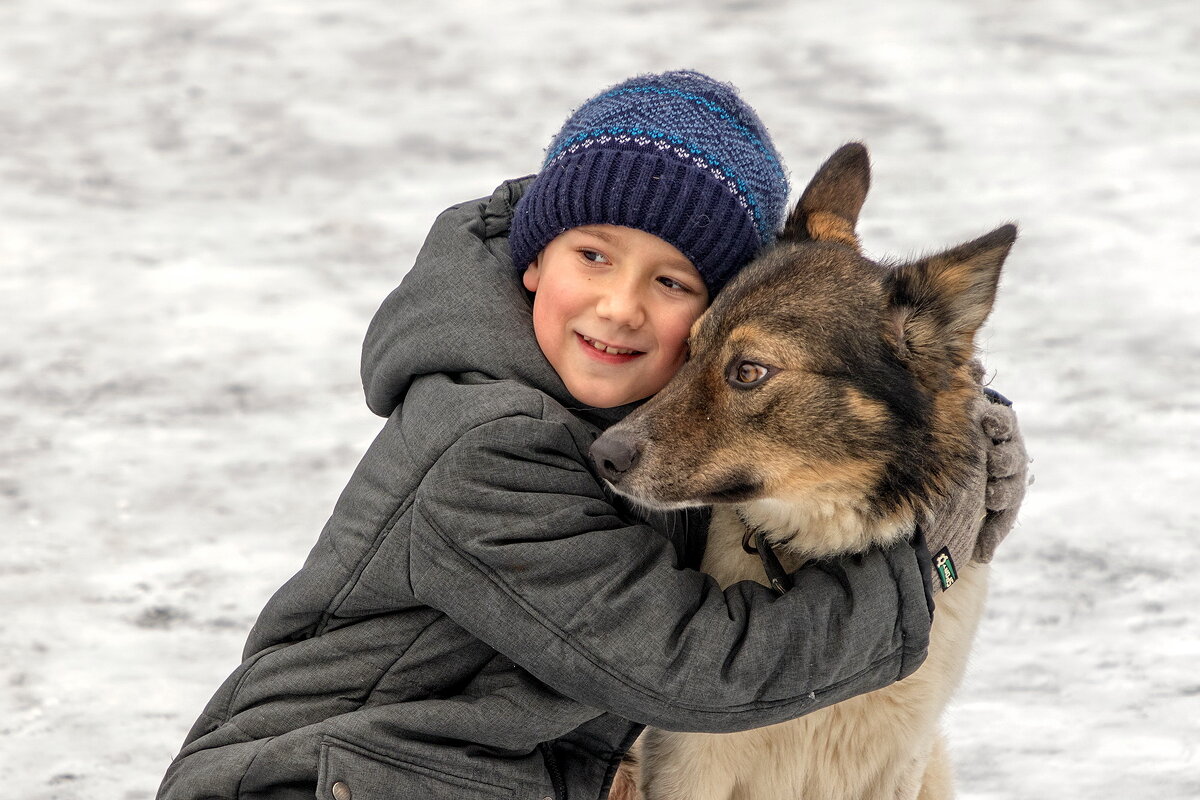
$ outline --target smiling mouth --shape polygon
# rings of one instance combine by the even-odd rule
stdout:
[[[578,334],[583,341],[596,350],[612,355],[640,355],[642,351],[624,348],[619,348],[605,343],[582,334]]]

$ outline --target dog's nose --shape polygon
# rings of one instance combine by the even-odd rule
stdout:
[[[635,466],[640,456],[640,445],[633,437],[614,432],[604,434],[593,443],[589,449],[589,454],[601,477],[613,484],[618,483],[624,474]]]

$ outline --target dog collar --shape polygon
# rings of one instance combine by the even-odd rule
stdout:
[[[759,556],[771,587],[780,595],[793,587],[790,575],[786,572],[769,542],[765,531],[751,524],[738,508],[736,513],[745,530],[742,540],[742,547],[747,553],[754,554]]]

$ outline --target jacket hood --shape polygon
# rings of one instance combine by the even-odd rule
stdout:
[[[438,373],[481,376],[486,380],[513,380],[542,391],[588,421],[603,429],[626,415],[637,403],[610,409],[593,409],[573,398],[537,345],[532,322],[532,296],[525,289],[510,256],[508,233],[515,206],[534,176],[503,182],[491,196],[451,207],[438,216],[412,268],[375,314],[365,338],[360,369],[368,406],[374,413],[387,417],[401,404],[412,381],[423,374]]]

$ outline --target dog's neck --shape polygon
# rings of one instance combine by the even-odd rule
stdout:
[[[737,511],[744,523],[766,532],[768,541],[781,550],[807,559],[863,551],[876,544],[887,545],[911,533],[915,517],[911,510],[901,510],[881,518],[863,502],[843,499],[788,501],[762,498],[737,507]]]

